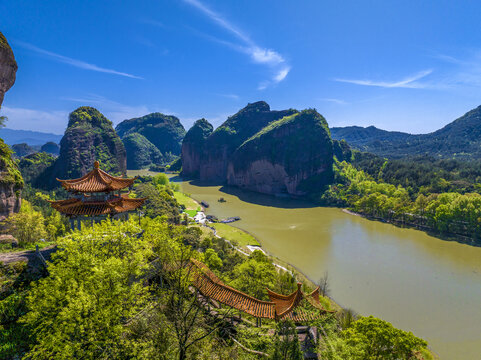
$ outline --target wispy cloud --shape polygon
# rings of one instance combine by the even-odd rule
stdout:
[[[461,57],[455,57],[448,55],[436,55],[435,57],[445,63],[451,64],[451,67],[445,69],[443,76],[438,81],[440,85],[446,88],[462,88],[467,87],[471,92],[473,87],[477,87],[481,86],[481,53],[480,49],[475,51],[471,51],[467,54]]]
[[[334,98],[322,98],[318,100],[325,102],[329,102],[334,103],[339,105],[343,105],[347,104],[347,102],[343,100]]]
[[[31,44],[17,41],[15,44],[21,47],[45,56],[50,58],[56,61],[70,65],[81,69],[104,73],[116,75],[130,78],[139,79],[144,79],[138,76],[123,72],[118,71],[111,69],[98,66],[81,60],[75,59],[62,55],[43,49]]]
[[[218,94],[219,96],[235,100],[239,100],[240,99],[239,95],[235,94]]]
[[[242,30],[231,23],[219,14],[209,8],[204,4],[198,0],[183,0],[187,3],[194,7],[218,25],[233,35],[243,43],[240,45],[213,37],[209,35],[205,35],[209,39],[222,44],[240,52],[247,54],[253,62],[266,65],[270,67],[273,74],[271,79],[261,82],[258,89],[262,90],[273,84],[279,83],[285,79],[291,69],[286,60],[283,56],[274,50],[260,46],[254,41]]]
[[[434,70],[428,69],[409,76],[399,81],[384,81],[366,80],[348,79],[338,78],[334,79],[334,81],[347,83],[366,86],[370,86],[388,88],[422,88],[426,87],[426,85],[417,81],[427,76],[433,72]]]

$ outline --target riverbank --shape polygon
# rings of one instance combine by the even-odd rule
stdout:
[[[271,258],[274,266],[281,270],[286,271],[296,276],[297,281],[301,282],[313,289],[319,285],[316,282],[293,265],[281,260],[271,253],[262,248],[261,242],[250,233],[237,227],[226,223],[210,222],[205,224],[201,224],[204,228],[208,228],[212,230],[214,235],[228,240],[238,251],[247,256],[254,250],[259,249]],[[201,200],[193,198],[190,194],[182,193],[179,196],[175,190],[174,195],[177,200],[181,200],[180,204],[186,206],[186,210],[200,209],[200,211],[207,213],[209,210],[201,205]],[[323,299],[323,304],[327,309],[339,311],[343,308],[329,295],[329,301]]]
[[[197,183],[176,178],[176,182],[184,192],[210,203],[209,213],[222,217],[239,216],[243,219],[235,224],[259,239],[265,251],[294,266],[309,278],[315,280],[321,279],[328,271],[331,293],[336,303],[355,310],[361,314],[370,314],[390,322],[398,328],[409,331],[427,340],[435,351],[444,359],[461,360],[478,359],[481,348],[479,301],[481,294],[481,249],[451,241],[442,241],[423,232],[378,221],[370,221],[363,217],[348,215],[339,208],[329,207],[317,207],[299,200],[285,199],[214,185],[197,185]],[[226,203],[216,202],[221,197],[225,197]]]
[[[413,222],[408,221],[405,219],[409,217],[414,215],[412,214],[404,214],[407,216],[401,220],[396,219],[392,218],[387,219],[382,217],[378,217],[362,213],[356,212],[350,209],[346,208],[342,208],[342,212],[347,214],[364,218],[368,220],[381,222],[404,228],[414,229],[423,232],[427,234],[443,241],[454,241],[471,246],[481,247],[481,242],[471,237],[468,237],[462,234],[445,232],[447,233],[441,233],[433,227]]]
[[[311,289],[317,287],[317,282],[306,274],[300,268],[280,259],[271,252],[263,248],[262,251],[268,255],[272,260],[273,264],[280,269],[290,272],[296,276],[297,281],[307,284]],[[341,311],[344,307],[335,301],[333,297],[329,295],[328,297],[321,298],[321,301],[324,307],[331,310]],[[430,348],[429,351],[423,353],[418,359],[440,359]],[[223,226],[232,228],[238,231],[248,233],[243,230],[228,224],[219,224]],[[208,209],[202,208],[202,211],[206,211],[207,214],[210,210],[214,215],[220,215],[209,207]],[[236,249],[244,255],[248,256],[249,254],[245,249]],[[345,212],[358,217],[362,217],[360,215],[345,209]],[[192,200],[199,204],[200,204],[199,200],[191,197],[193,195],[189,194]],[[262,239],[256,238],[257,242],[262,246]],[[204,227],[209,227],[216,223],[208,223]],[[370,313],[360,313],[366,315]],[[226,238],[227,242],[229,239],[227,236]],[[251,233],[249,236],[254,237]]]

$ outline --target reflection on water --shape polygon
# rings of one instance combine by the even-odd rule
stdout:
[[[317,280],[328,270],[333,297],[337,302],[362,314],[372,314],[426,339],[442,359],[481,359],[481,248],[437,239],[415,230],[405,229],[347,214],[338,209],[317,207],[305,202],[272,197],[220,186],[200,186],[181,181],[183,190],[198,200],[207,201],[210,205],[208,212],[219,217],[240,216],[242,220],[233,224],[255,235],[267,251],[299,268],[311,279]],[[222,196],[228,201],[220,204],[217,200]]]

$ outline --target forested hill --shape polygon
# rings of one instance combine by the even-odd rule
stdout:
[[[342,139],[346,140],[353,148],[392,158],[399,158],[408,156],[427,155],[443,158],[481,159],[481,106],[474,109],[442,128],[432,133],[427,134],[415,135],[399,132],[394,132],[382,130],[372,126],[365,128],[356,126],[331,128],[331,135],[333,139],[341,140]]]

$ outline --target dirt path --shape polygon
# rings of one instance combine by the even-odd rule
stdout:
[[[26,251],[20,251],[16,252],[0,253],[0,262],[7,264],[15,262],[23,261],[29,263],[29,265],[35,266],[36,263],[40,263],[41,261],[35,251],[36,250],[30,250]],[[51,254],[55,252],[57,249],[56,245],[51,245],[40,250],[40,252],[47,261],[50,259]]]

